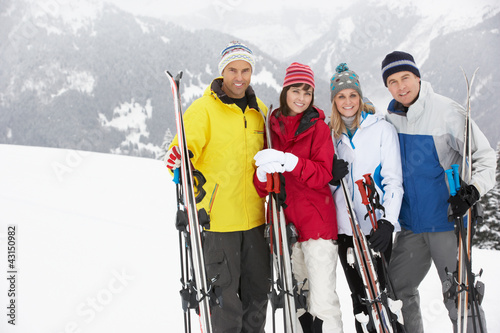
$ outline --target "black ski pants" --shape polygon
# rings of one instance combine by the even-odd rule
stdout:
[[[353,247],[353,237],[345,234],[338,234],[339,258],[342,266],[350,289],[353,306],[353,314],[355,315],[362,312],[368,314],[366,305],[362,304],[361,299],[366,297],[363,281],[356,267],[350,266],[347,262],[347,252],[348,248]],[[383,271],[382,261],[380,257],[376,257],[375,260],[376,267],[381,289],[385,289],[385,277]],[[389,263],[392,250],[392,242],[384,253],[387,263]],[[355,319],[356,332],[363,333],[363,331],[360,323]],[[376,332],[372,325],[368,325],[373,329],[369,329],[369,333]],[[366,236],[368,241],[369,236]]]
[[[207,269],[207,279],[218,277],[214,285],[222,287],[222,307],[212,307],[211,312],[212,327],[214,333],[257,333],[264,332],[268,299],[268,295],[270,288],[270,257],[269,248],[264,237],[264,225],[246,231],[230,232],[205,232],[204,250]]]

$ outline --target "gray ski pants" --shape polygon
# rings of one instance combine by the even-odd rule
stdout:
[[[389,275],[393,284],[397,298],[403,301],[403,306],[402,310],[406,331],[413,333],[424,333],[418,287],[427,274],[433,261],[442,284],[447,278],[446,267],[450,273],[456,271],[457,265],[457,237],[454,231],[425,233],[416,234],[411,231],[403,230],[397,233],[389,267]],[[449,300],[443,303],[448,311],[448,315],[456,332],[457,309],[454,300]],[[473,322],[469,312],[467,332],[473,332]],[[484,313],[482,307],[480,309],[484,332],[487,332]]]
[[[264,237],[264,225],[246,231],[230,232],[205,232],[204,249],[208,280],[218,276],[218,280],[213,284],[222,287],[222,308],[217,306],[211,308],[211,319],[214,333],[257,333],[264,332],[268,299],[268,293],[270,289],[270,252]]]

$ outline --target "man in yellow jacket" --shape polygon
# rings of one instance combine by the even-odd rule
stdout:
[[[199,170],[207,179],[203,188],[208,193],[198,205],[198,209],[205,208],[210,217],[210,229],[205,231],[204,252],[208,280],[218,276],[215,285],[222,288],[222,307],[213,307],[211,311],[213,332],[264,332],[268,295],[270,284],[270,259],[269,250],[264,237],[265,218],[264,199],[260,198],[253,184],[253,179],[255,171],[254,156],[264,146],[264,121],[259,109],[267,115],[267,108],[256,96],[250,84],[255,64],[255,57],[249,48],[238,42],[232,42],[222,50],[219,65],[220,77],[214,79],[201,97],[193,102],[184,115],[187,147],[193,154],[191,161],[195,169]],[[175,137],[165,158],[165,162],[168,168],[173,169],[180,166],[177,137]]]

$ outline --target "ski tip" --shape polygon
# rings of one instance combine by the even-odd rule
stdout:
[[[184,71],[180,71],[175,78],[176,81],[180,80],[182,78],[183,72]],[[170,73],[171,72],[167,70],[164,71],[166,74],[167,75],[171,77],[174,78],[174,76]]]
[[[477,68],[473,71],[472,77],[474,77],[478,71],[479,69],[479,67],[475,67]],[[461,66],[459,66],[459,67],[464,75],[466,76],[466,73],[463,67]]]

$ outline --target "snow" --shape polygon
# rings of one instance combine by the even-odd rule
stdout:
[[[193,73],[186,69],[186,76],[193,77],[189,81],[184,83],[182,95],[182,100],[183,104],[193,101],[197,98],[202,96],[210,82],[203,82],[201,78],[202,73]],[[211,72],[210,65],[207,64],[205,68],[205,72]]]
[[[51,97],[52,98],[56,97],[70,90],[74,90],[91,95],[94,89],[95,85],[95,79],[90,72],[82,71],[74,71],[62,70],[62,73],[66,75],[66,82],[60,90],[56,94],[52,94]]]
[[[273,74],[264,67],[257,73],[252,75],[252,84],[262,84],[267,86],[268,87],[273,89],[279,94],[282,88],[282,84],[277,82],[276,80],[273,76]]]
[[[106,127],[111,127],[129,133],[125,139],[118,148],[115,149],[111,152],[118,154],[122,153],[122,146],[125,150],[131,145],[136,145],[140,149],[146,150],[159,155],[161,148],[150,143],[145,144],[141,141],[141,137],[149,137],[149,132],[147,129],[147,120],[151,118],[153,110],[151,104],[151,100],[147,99],[145,107],[133,99],[129,102],[124,102],[114,109],[112,119],[108,120],[104,114],[99,113],[99,119],[102,125]]]
[[[341,41],[345,43],[350,43],[351,41],[351,35],[354,33],[355,29],[355,25],[352,17],[348,17],[346,18],[342,18],[339,23],[340,29],[338,33],[338,36]]]
[[[3,276],[0,280],[0,303],[3,309],[0,331],[7,333],[38,333],[183,332],[183,319],[179,296],[180,276],[178,253],[178,235],[174,226],[175,206],[175,188],[170,176],[160,160],[59,149],[8,145],[0,145],[0,254]],[[495,314],[500,288],[495,287],[499,272],[500,251],[474,249],[474,271],[484,268],[482,280],[486,285],[484,305],[490,332],[500,332],[500,318]],[[435,270],[431,270],[420,289],[426,332],[451,332],[451,327],[441,301],[441,289]],[[16,326],[7,324],[8,285],[7,276],[7,229],[9,225],[16,225],[17,265]],[[345,333],[354,332],[348,288],[340,268],[337,288],[341,301]],[[198,332],[198,319],[193,315],[193,332]],[[267,332],[271,332],[269,315]]]
[[[136,22],[140,27],[141,29],[144,34],[148,34],[152,32],[151,30],[154,30],[154,28],[153,26],[148,24],[144,22],[138,18],[136,16],[135,20]]]
[[[366,5],[368,1],[309,1],[305,6],[303,1],[291,0],[284,2],[277,1],[257,0],[249,2],[238,0],[219,0],[211,2],[200,0],[170,2],[155,0],[144,0],[140,2],[132,0],[104,0],[134,14],[157,17],[176,23],[191,31],[211,27],[225,33],[232,35],[256,45],[263,51],[278,59],[289,58],[298,53],[330,29],[332,22],[345,19],[341,16],[345,9],[355,17],[355,24],[369,27],[380,22],[384,25],[390,24],[391,17],[382,17],[376,13],[366,16],[359,15],[359,8]],[[401,14],[414,13],[422,17],[422,21],[414,25],[416,36],[421,29],[431,29],[427,37],[431,38],[436,33],[444,34],[469,28],[492,16],[500,11],[498,0],[440,0],[411,0],[407,1],[393,0],[370,0],[368,4],[375,4],[397,10]],[[423,55],[422,60],[427,58],[425,49],[413,53]],[[407,45],[393,45],[393,49],[407,49]],[[347,26],[343,27],[349,31],[352,26],[352,22],[347,21]],[[429,41],[421,40],[426,49]],[[253,18],[249,23],[244,19],[249,17]],[[218,22],[217,26],[213,26],[212,22]],[[343,37],[349,38],[349,34]]]
[[[31,90],[46,103],[70,90],[74,90],[85,94],[92,95],[96,83],[95,79],[91,73],[87,71],[80,71],[64,68],[62,64],[56,61],[52,61],[38,67],[39,71],[44,74],[42,77],[30,77],[25,79],[21,87],[21,91]],[[53,82],[57,80],[60,76],[64,76],[61,82],[61,88],[56,92],[50,91],[49,87],[53,86]]]
[[[101,14],[103,6],[103,1],[99,0],[74,1],[68,0],[60,0],[42,1],[28,0],[30,11],[24,20],[35,20],[38,27],[45,28],[47,29],[48,33],[63,34],[63,31],[53,28],[49,21],[54,18],[61,20],[76,34],[79,30],[91,27],[96,18]]]

